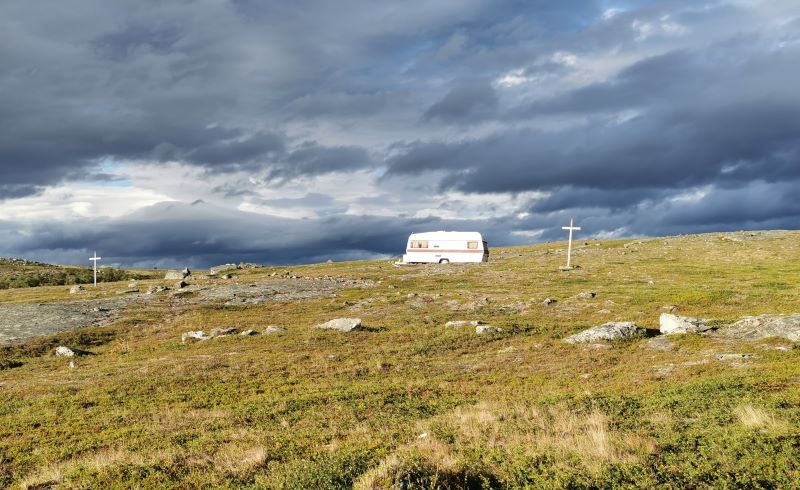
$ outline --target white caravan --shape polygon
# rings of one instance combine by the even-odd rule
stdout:
[[[405,252],[402,258],[402,263],[433,263],[466,262],[487,262],[489,257],[489,251],[487,243],[479,232],[456,232],[436,231],[438,232],[415,233],[410,235]]]

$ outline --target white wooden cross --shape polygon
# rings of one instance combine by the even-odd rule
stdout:
[[[567,264],[567,268],[571,268],[571,255],[572,245],[573,231],[578,231],[582,228],[574,226],[574,221],[572,218],[568,227],[562,227],[563,230],[569,230],[568,251]]]
[[[94,283],[95,288],[97,285],[97,261],[101,260],[101,257],[97,257],[96,250],[93,255],[95,256],[89,258],[90,261],[93,261]]]

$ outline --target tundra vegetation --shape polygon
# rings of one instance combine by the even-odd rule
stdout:
[[[395,267],[387,260],[232,270],[233,279],[191,279],[187,290],[158,292],[152,301],[133,304],[110,323],[0,347],[0,487],[47,488],[203,487],[226,488],[574,488],[593,487],[696,488],[700,487],[799,488],[800,482],[800,349],[788,339],[738,340],[709,332],[588,344],[568,344],[563,339],[590,327],[613,321],[632,321],[655,334],[663,311],[705,319],[716,328],[748,315],[800,312],[800,232],[753,232],[629,240],[577,242],[573,259],[581,268],[564,273],[565,243],[494,249],[489,263]],[[344,280],[336,292],[294,300],[284,297],[252,305],[200,300],[193,287],[291,280],[291,276]],[[56,302],[70,299],[65,287],[38,287],[34,292],[0,291],[1,302]],[[263,332],[269,324],[286,327],[258,335],[235,335],[182,343],[183,332],[231,327]],[[330,319],[361,318],[364,328],[348,332],[311,328]],[[94,355],[65,359],[51,354],[57,344],[89,351]],[[82,293],[89,298],[109,297],[121,285],[110,283]],[[476,335],[474,319],[501,329]],[[149,279],[144,285],[171,284]]]
[[[0,258],[0,289],[21,288],[44,286],[52,286],[82,284],[93,284],[93,267],[63,266],[58,266],[37,262],[18,259]],[[135,279],[155,278],[154,271],[140,270],[123,270],[107,267],[99,267],[98,272],[98,282],[111,282]]]

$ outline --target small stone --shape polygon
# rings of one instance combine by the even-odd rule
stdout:
[[[81,285],[74,285],[70,287],[69,292],[71,294],[76,294],[81,292],[85,290],[85,288]]]
[[[675,305],[664,305],[659,308],[661,311],[669,313],[673,313],[677,311],[678,307]]]
[[[181,289],[186,287],[190,284],[184,281],[185,280],[181,280],[175,284],[175,288],[177,289]]]
[[[320,329],[335,330],[343,332],[347,332],[363,330],[363,327],[360,318],[338,318],[315,326],[314,328]]]
[[[185,268],[181,271],[182,277],[183,278],[185,278],[191,275],[191,271],[187,268]]]
[[[75,369],[76,367],[75,362],[71,360],[68,365],[69,368],[71,369]]]
[[[547,297],[549,298],[544,299],[541,304],[546,306],[558,302],[556,301],[558,300]]]
[[[265,329],[263,333],[266,334],[271,334],[286,331],[286,328],[281,326],[274,325],[270,325],[265,328]]]
[[[238,333],[238,329],[230,327],[225,327],[221,328],[215,328],[210,331],[210,337],[218,337],[232,335]]]
[[[226,274],[222,276],[222,279],[228,280],[233,278],[234,277],[230,274]]]
[[[96,307],[95,307],[91,310],[94,312],[108,312],[109,310],[108,308]]]
[[[585,291],[576,295],[577,298],[584,299],[591,299],[595,297],[596,297],[597,293],[593,291]]]
[[[256,330],[250,329],[248,329],[243,331],[238,335],[245,336],[249,336],[256,335],[258,332]]]

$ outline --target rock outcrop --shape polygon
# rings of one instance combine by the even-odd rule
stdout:
[[[755,340],[773,337],[781,337],[794,342],[800,342],[800,312],[790,315],[769,314],[757,316],[746,317],[728,326],[722,328],[717,331],[717,334],[725,337],[748,340]]]
[[[237,265],[232,263],[227,263],[229,264],[224,264],[215,266],[210,268],[209,270],[209,274],[214,275],[218,274],[225,271],[233,269],[237,269]]]

